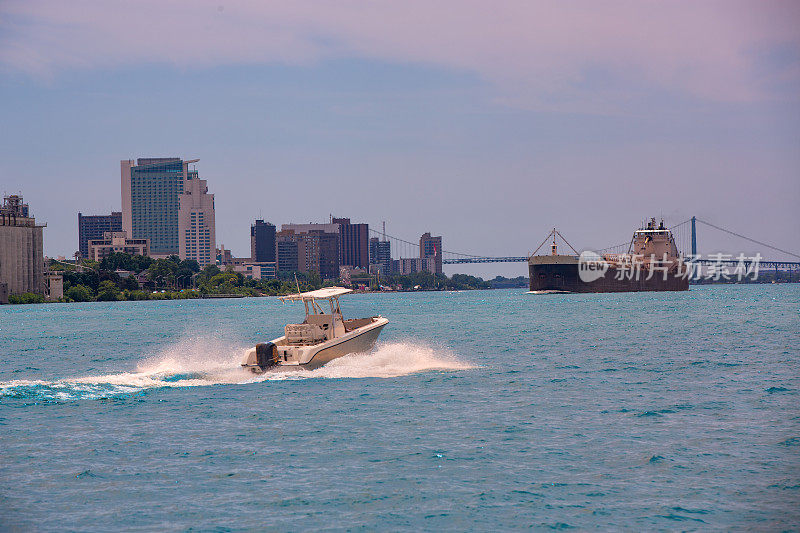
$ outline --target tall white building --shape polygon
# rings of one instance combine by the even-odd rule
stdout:
[[[216,263],[215,218],[214,195],[208,193],[207,181],[198,179],[196,175],[189,174],[183,185],[183,191],[179,196],[178,226],[179,256],[182,260],[195,259],[201,267]]]

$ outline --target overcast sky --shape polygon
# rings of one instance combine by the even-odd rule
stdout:
[[[625,242],[643,218],[661,215],[674,224],[693,216],[799,253],[800,247],[800,2],[479,2],[467,1],[339,2],[69,1],[1,0],[0,5],[0,193],[21,193],[45,229],[45,254],[70,256],[77,248],[77,213],[98,214],[120,209],[120,159],[171,156],[201,159],[196,168],[216,197],[217,240],[238,255],[249,255],[249,224],[257,217],[276,223],[326,221],[330,213],[377,227],[385,219],[388,233],[414,241],[426,230],[443,237],[445,250],[482,255],[524,255],[532,251],[554,225],[580,250]],[[701,227],[700,252],[755,252],[758,247]],[[526,274],[525,265],[448,269],[493,276]]]

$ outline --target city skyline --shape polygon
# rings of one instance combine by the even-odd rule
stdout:
[[[297,5],[144,4],[126,14],[127,25],[152,35],[145,44],[134,31],[111,37],[106,30],[120,15],[104,3],[85,2],[93,17],[80,17],[56,2],[5,2],[0,9],[0,95],[10,103],[0,141],[0,193],[22,193],[46,227],[45,253],[70,256],[77,240],[76,213],[105,214],[119,210],[115,163],[138,154],[199,156],[216,196],[217,240],[238,255],[247,255],[251,221],[320,222],[339,212],[376,227],[387,220],[390,234],[412,241],[427,230],[444,237],[447,250],[478,255],[526,255],[554,225],[579,248],[598,248],[623,242],[643,219],[662,216],[676,224],[693,215],[795,252],[799,251],[800,160],[795,149],[800,135],[800,37],[797,33],[800,9],[795,3],[710,2],[699,5],[679,2],[656,6],[510,3],[490,10],[479,3],[337,6],[343,17]],[[753,252],[755,248],[708,231],[699,237],[702,251]],[[516,265],[445,266],[445,273],[524,274]],[[578,33],[594,45],[576,46],[570,37]]]

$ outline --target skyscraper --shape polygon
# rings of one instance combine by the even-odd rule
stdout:
[[[257,262],[276,262],[276,230],[275,226],[262,220],[256,220],[251,227],[251,260]]]
[[[390,241],[381,240],[377,237],[372,237],[369,242],[370,265],[380,265],[381,273],[385,275],[390,274],[391,250],[391,246]]]
[[[276,238],[277,270],[284,272],[298,271],[298,239],[293,230],[283,230],[276,234]]]
[[[442,237],[440,236],[432,237],[430,233],[426,232],[421,237],[419,247],[421,259],[433,258],[433,270],[429,266],[428,270],[435,274],[442,274]]]
[[[294,248],[287,243],[291,241],[296,242],[297,271],[307,273],[316,272],[324,279],[335,279],[339,277],[340,239],[338,230],[339,224],[282,224],[282,230],[278,235],[278,270],[285,270],[284,265],[288,265]]]
[[[297,243],[297,270],[304,273],[317,272],[324,279],[335,279],[339,277],[340,243],[339,224],[334,223],[326,224],[308,223],[310,224],[283,224],[281,234],[287,234],[293,232],[293,238]],[[279,269],[283,268],[279,264]]]
[[[182,260],[191,259],[196,260],[202,268],[203,266],[216,263],[215,217],[214,194],[208,194],[207,181],[198,179],[197,172],[189,172],[183,186],[183,191],[179,196],[178,230],[179,244],[179,256]]]
[[[164,256],[179,253],[179,224],[180,196],[183,192],[186,180],[197,178],[197,172],[189,170],[188,165],[199,160],[184,161],[179,158],[139,158],[134,166],[134,160],[121,160],[122,228],[130,238],[143,239],[150,239],[151,247],[151,255]]]
[[[368,268],[369,264],[369,233],[368,224],[361,223],[357,224],[351,224],[349,218],[333,218],[332,222],[339,225],[340,247],[340,264],[360,268]]]
[[[78,221],[79,245],[78,250],[82,257],[88,258],[88,240],[102,239],[105,232],[117,232],[122,231],[122,212],[113,212],[109,215],[83,215],[79,211],[78,216]]]

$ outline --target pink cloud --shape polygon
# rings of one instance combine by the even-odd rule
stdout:
[[[338,2],[172,1],[111,2],[107,0],[39,1],[7,0],[0,8],[0,64],[44,77],[64,69],[117,67],[134,64],[165,63],[185,68],[200,68],[213,65],[274,63],[309,64],[330,58],[357,57],[404,63],[420,63],[471,72],[497,86],[502,97],[532,106],[604,99],[584,84],[586,72],[603,72],[623,87],[627,83],[651,86],[711,100],[750,101],[781,97],[768,89],[774,82],[797,84],[800,79],[797,57],[800,53],[800,4],[788,2],[719,1],[699,2],[539,2],[525,1],[491,2],[470,0],[377,2],[343,0]],[[794,53],[793,64],[766,72],[759,68],[757,51],[779,46]]]

